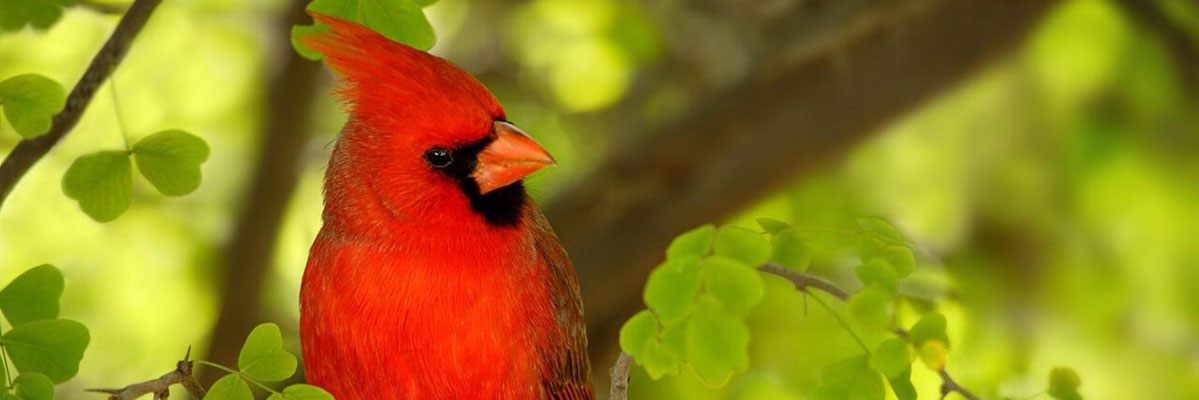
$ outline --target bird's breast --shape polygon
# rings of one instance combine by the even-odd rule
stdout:
[[[329,237],[324,231],[313,247],[303,281],[301,331],[308,380],[331,391],[340,400],[379,399],[526,399],[539,397],[541,370],[537,348],[554,329],[551,300],[544,284],[543,269],[531,244],[515,239],[472,244],[466,239],[444,241],[442,245],[358,243]]]

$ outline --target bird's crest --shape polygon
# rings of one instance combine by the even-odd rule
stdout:
[[[486,123],[489,127],[492,120],[505,117],[499,103],[483,85],[467,73],[451,63],[428,53],[394,41],[360,24],[321,14],[310,12],[315,21],[329,28],[301,38],[302,43],[322,55],[325,62],[342,80],[338,93],[349,106],[351,112],[360,117],[384,117],[389,119],[411,117],[410,113],[463,116],[464,110],[471,118],[463,123]]]

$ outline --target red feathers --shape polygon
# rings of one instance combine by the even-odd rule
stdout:
[[[534,141],[506,122],[501,106],[478,81],[444,60],[391,41],[359,25],[318,15],[314,17],[332,30],[306,40],[342,78],[340,94],[349,106],[350,116],[333,152],[326,176],[324,224],[312,248],[301,291],[301,334],[307,380],[327,389],[340,400],[538,399],[591,400],[585,333],[575,273],[551,228],[524,192],[519,179],[553,160]]]

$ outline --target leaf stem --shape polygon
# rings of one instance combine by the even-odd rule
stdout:
[[[279,392],[236,370],[234,370],[219,364],[210,362],[203,360],[196,360],[195,363],[219,369],[228,373],[237,375],[241,378],[254,384],[264,390],[273,394],[278,394],[283,397],[283,393]]]
[[[122,109],[118,98],[116,86],[116,71],[114,70],[111,77],[109,79],[109,90],[111,95],[115,117],[127,152],[131,152],[131,148],[129,142],[127,126],[121,111]]]
[[[864,341],[858,334],[839,313],[823,300],[816,293],[809,293],[814,300],[831,314],[841,327],[845,329],[861,347],[867,355],[871,354],[871,351]],[[807,288],[803,291],[807,292]]]

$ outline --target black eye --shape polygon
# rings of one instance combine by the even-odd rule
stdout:
[[[453,162],[453,159],[450,153],[444,149],[439,147],[435,147],[425,152],[425,157],[429,164],[435,168],[444,168]]]

